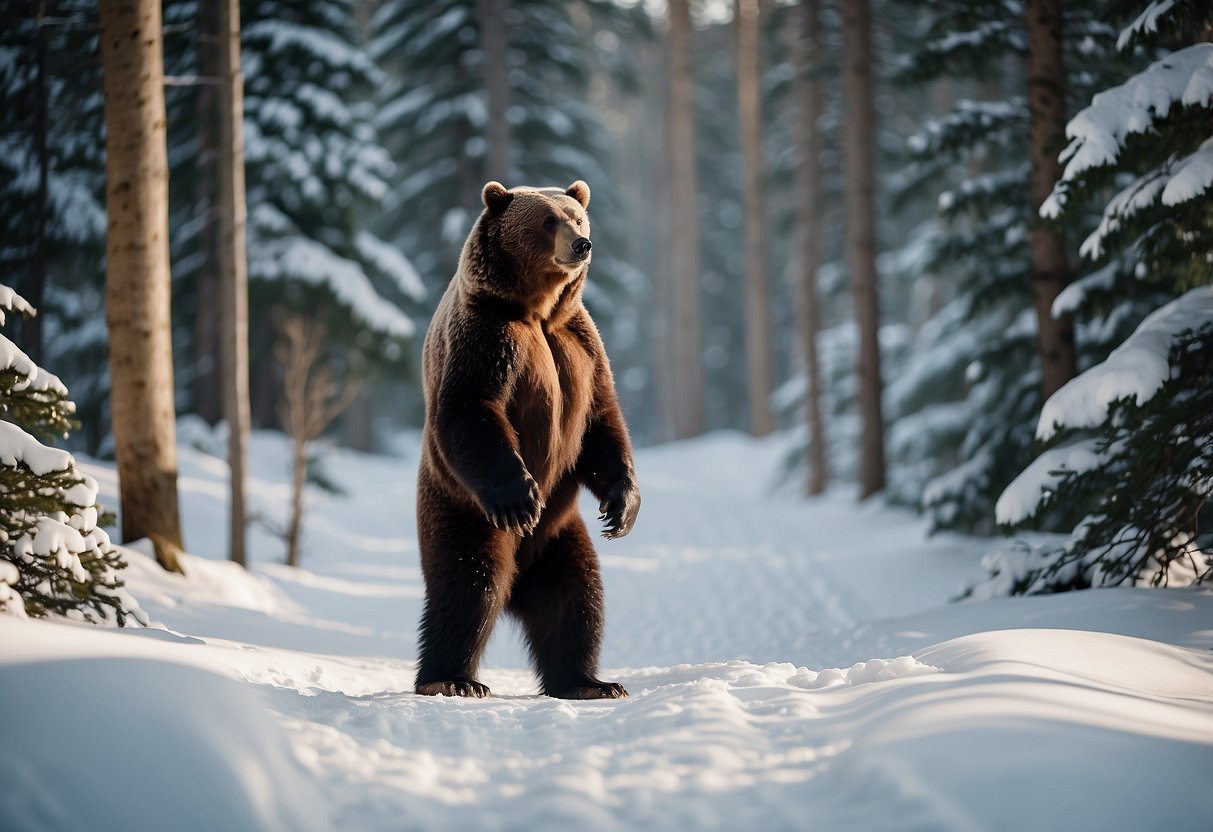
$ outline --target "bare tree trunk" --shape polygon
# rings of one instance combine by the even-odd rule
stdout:
[[[219,8],[219,63],[222,70],[221,82],[218,86],[219,122],[219,219],[222,255],[221,278],[222,381],[224,417],[228,427],[228,457],[230,477],[229,558],[243,566],[246,562],[246,468],[250,423],[248,340],[248,275],[247,271],[245,173],[243,143],[243,78],[241,70],[239,0],[223,0]]]
[[[109,332],[112,422],[120,485],[123,540],[151,537],[160,563],[167,569],[181,571],[176,558],[182,543],[178,511],[168,237],[168,190],[161,9],[159,0],[100,0],[100,21],[105,100],[108,226],[106,319]]]
[[[679,439],[697,436],[703,432],[703,383],[696,156],[697,152],[694,116],[694,94],[691,55],[691,24],[688,0],[671,0],[669,7],[670,22],[669,45],[670,98],[668,111],[669,147],[672,154],[670,179],[672,202],[670,249],[672,326],[670,332],[674,414],[674,436]]]
[[[765,245],[765,226],[762,178],[762,134],[760,56],[760,0],[736,0],[734,14],[736,30],[736,64],[741,142],[743,207],[745,238],[745,338],[750,431],[755,436],[766,436],[775,429],[770,401],[773,381],[771,338],[771,320]]]
[[[795,125],[801,154],[797,174],[797,203],[800,263],[803,276],[800,288],[800,326],[805,360],[806,384],[806,410],[809,439],[808,477],[806,488],[808,495],[817,495],[825,490],[829,476],[826,452],[826,439],[821,400],[822,385],[817,346],[820,323],[818,303],[817,274],[821,257],[822,221],[819,213],[820,187],[820,152],[817,123],[822,111],[822,84],[815,74],[822,50],[819,33],[818,0],[805,0],[802,4],[802,27],[795,51],[799,65],[796,98],[800,105]]]
[[[222,260],[221,234],[217,212],[220,201],[217,168],[220,142],[217,104],[218,84],[198,85],[195,112],[198,148],[194,201],[204,216],[199,238],[202,256],[195,283],[194,336],[194,375],[191,381],[192,410],[209,424],[216,424],[223,416],[219,380],[221,369],[221,348],[219,340],[220,312],[213,299],[220,296],[220,272]],[[200,76],[211,78],[223,78],[224,71],[219,58],[220,38],[218,3],[202,2],[197,7],[197,57]]]
[[[488,105],[487,144],[485,178],[501,181],[509,185],[511,177],[511,144],[508,114],[510,99],[508,56],[508,16],[509,0],[479,0],[480,43],[483,56]]]
[[[279,409],[284,429],[292,440],[293,458],[291,512],[285,534],[287,546],[287,565],[298,566],[303,518],[303,499],[306,480],[309,443],[322,435],[337,416],[341,414],[358,393],[358,385],[347,380],[342,386],[333,381],[331,369],[324,361],[323,348],[324,328],[295,315],[282,321],[282,338],[275,348],[284,370],[282,393]]]
[[[1054,300],[1069,281],[1070,273],[1064,237],[1061,231],[1042,223],[1037,211],[1062,173],[1058,155],[1063,146],[1066,120],[1062,55],[1062,17],[1060,0],[1027,0],[1025,11],[1028,33],[1028,82],[1029,140],[1031,167],[1029,184],[1031,213],[1029,235],[1029,248],[1034,302],[1038,327],[1042,396],[1047,398],[1076,374],[1075,338],[1072,317],[1053,318],[1051,310]]]
[[[843,136],[846,180],[845,197],[847,259],[850,272],[858,333],[857,373],[859,378],[859,405],[862,426],[859,480],[863,499],[883,489],[886,477],[881,397],[882,385],[880,368],[878,278],[876,263],[875,151],[876,127],[872,82],[871,35],[868,0],[849,0],[843,4],[844,93],[848,105]]]
[[[303,499],[307,468],[307,449],[310,440],[303,434],[292,434],[292,485],[291,508],[286,534],[287,552],[286,565],[293,567],[299,566],[300,545],[303,513]]]

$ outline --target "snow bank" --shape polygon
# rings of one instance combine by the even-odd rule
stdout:
[[[0,827],[7,829],[173,830],[207,832],[215,830],[324,830],[333,828],[326,808],[292,753],[278,724],[250,688],[200,670],[163,662],[110,658],[0,665],[0,812]]]
[[[1121,399],[1132,399],[1139,406],[1146,403],[1159,391],[1170,375],[1169,353],[1174,337],[1185,330],[1197,328],[1213,320],[1213,286],[1204,286],[1192,290],[1155,311],[1103,362],[1089,369],[1067,383],[1049,398],[1043,407],[1036,431],[1037,438],[1045,442],[1054,436],[1059,427],[1092,428],[1104,423],[1111,404]]]

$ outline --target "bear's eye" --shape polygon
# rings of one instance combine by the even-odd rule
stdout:
[[[576,222],[576,226],[579,228],[583,227],[582,226],[582,221],[581,219],[577,219]]]

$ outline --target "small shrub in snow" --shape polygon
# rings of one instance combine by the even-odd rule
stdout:
[[[77,471],[71,454],[42,444],[26,427],[45,436],[64,435],[73,427],[74,406],[60,380],[38,367],[8,339],[0,335],[0,433],[0,611],[24,617],[54,614],[89,620],[125,624],[129,616],[142,619],[142,611],[123,590],[118,574],[125,565],[100,526],[101,518],[96,501],[98,486],[93,479]],[[0,285],[0,324],[6,311],[29,315],[34,311],[18,294]]]

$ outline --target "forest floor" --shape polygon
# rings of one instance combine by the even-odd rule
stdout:
[[[1120,589],[1039,598],[949,603],[965,582],[976,577],[989,542],[956,536],[927,537],[920,518],[873,502],[860,505],[845,487],[809,503],[774,485],[786,442],[722,434],[641,451],[636,461],[645,504],[631,536],[599,544],[606,590],[605,678],[626,684],[629,700],[569,703],[539,696],[514,625],[501,624],[481,674],[495,696],[478,702],[411,695],[422,588],[412,509],[418,437],[409,433],[390,456],[330,450],[323,467],[345,495],[312,493],[301,569],[281,566],[282,543],[259,525],[251,535],[252,571],[224,562],[226,465],[203,450],[183,443],[180,482],[187,546],[186,577],[163,573],[140,545],[129,551],[128,585],[156,626],[118,630],[61,622],[0,619],[0,828],[18,830],[409,829],[644,830],[857,828],[900,830],[1213,828],[1213,591]],[[288,499],[288,449],[282,436],[265,432],[253,441],[253,507],[268,525],[281,524]],[[109,507],[117,504],[114,469],[89,463]]]

